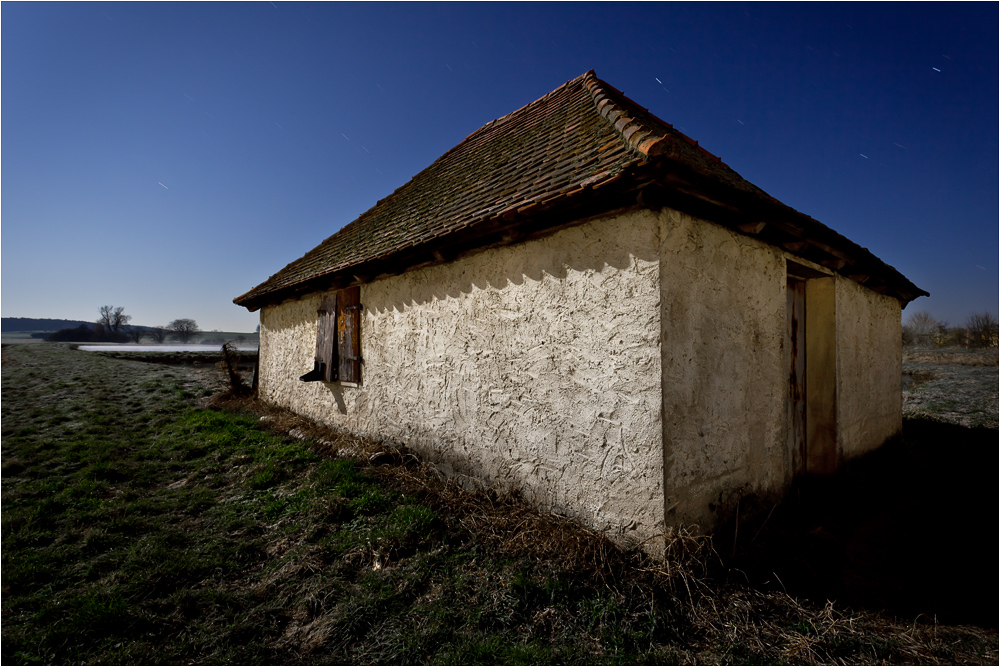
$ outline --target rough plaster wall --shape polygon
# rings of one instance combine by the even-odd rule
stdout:
[[[902,428],[901,361],[901,306],[896,298],[878,294],[842,277],[838,277],[836,283],[837,376],[838,380],[837,418],[840,459],[844,461],[878,447],[887,439],[899,433]]]
[[[675,211],[665,210],[661,213],[661,244],[663,407],[667,522],[697,523],[707,530],[713,521],[713,507],[731,503],[745,493],[779,491],[785,486],[789,472],[785,440],[787,373],[784,349],[786,300],[784,256],[771,246]]]
[[[658,258],[658,220],[654,213],[640,211],[567,228],[545,238],[471,254],[444,265],[425,268],[362,285],[363,320],[362,327],[363,384],[357,388],[299,382],[296,377],[312,368],[319,294],[262,310],[260,388],[263,398],[327,423],[404,442],[450,473],[469,474],[488,482],[516,487],[537,504],[573,515],[626,541],[648,539],[663,531],[663,480],[661,436]]]

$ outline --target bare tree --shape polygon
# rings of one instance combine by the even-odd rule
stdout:
[[[132,320],[131,316],[124,314],[124,307],[110,305],[100,306],[99,312],[100,316],[98,322],[106,331],[112,334],[118,334]]]
[[[169,332],[166,327],[154,327],[147,330],[147,334],[153,339],[155,343],[162,344],[165,340]]]
[[[132,316],[124,314],[124,307],[117,307],[115,310],[112,325],[113,330],[117,333],[127,326],[132,319]]]
[[[100,316],[96,323],[106,331],[111,332],[111,324],[115,307],[111,305],[100,306],[99,311]]]
[[[181,342],[186,344],[198,330],[196,322],[193,319],[186,318],[182,319],[177,319],[169,323],[165,328],[174,334]]]
[[[988,311],[981,313],[974,313],[970,315],[966,322],[967,339],[969,347],[992,347],[998,345],[998,322]]]
[[[905,341],[911,342],[917,344],[926,344],[930,343],[934,333],[937,332],[941,323],[927,311],[918,311],[911,314],[907,319],[903,329],[903,336]]]
[[[141,340],[146,334],[146,330],[144,328],[137,326],[132,326],[127,329],[126,333],[129,339],[138,344]]]

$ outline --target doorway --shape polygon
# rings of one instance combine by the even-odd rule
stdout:
[[[808,474],[829,474],[835,472],[839,464],[836,421],[836,396],[837,392],[835,326],[835,277],[789,261],[787,265],[787,304],[786,331],[788,380],[787,442],[789,465],[793,478]]]
[[[798,477],[806,472],[806,419],[807,415],[806,394],[806,299],[805,280],[788,275],[787,282],[787,331],[789,376],[788,381],[788,448],[793,477]]]

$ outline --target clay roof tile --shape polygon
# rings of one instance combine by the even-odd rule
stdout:
[[[781,204],[738,175],[717,157],[604,82],[591,70],[527,105],[485,125],[321,244],[233,301],[252,310],[310,288],[339,273],[357,269],[361,265],[398,256],[422,244],[446,243],[454,234],[489,221],[517,216],[547,215],[551,207],[619,188],[629,175],[637,183],[648,181],[651,173],[678,166],[734,194],[780,208],[867,265],[886,274],[888,281],[899,285],[908,299],[925,293],[868,252],[815,221]]]

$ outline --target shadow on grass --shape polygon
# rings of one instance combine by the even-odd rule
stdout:
[[[996,628],[998,616],[998,435],[995,429],[969,428],[928,420],[905,420],[903,435],[870,454],[851,462],[836,476],[800,480],[784,505],[774,508],[745,506],[739,525],[732,519],[715,534],[720,553],[731,555],[731,566],[745,573],[753,583],[817,601],[833,600],[860,608],[912,618],[922,614],[944,623],[967,623]]]

